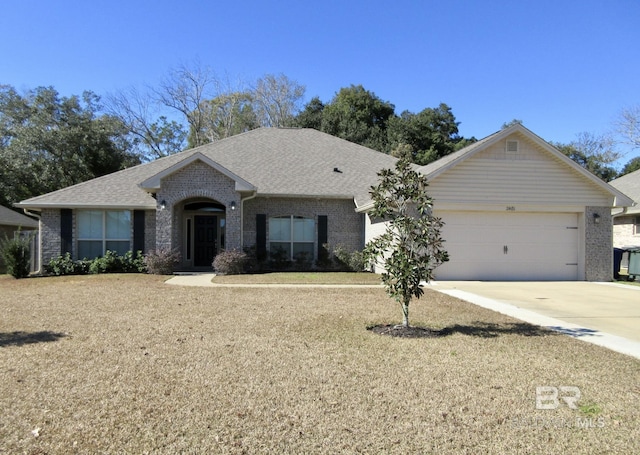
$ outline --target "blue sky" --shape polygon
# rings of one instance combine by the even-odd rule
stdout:
[[[0,83],[23,89],[52,85],[65,97],[90,89],[100,95],[131,86],[156,85],[170,68],[198,61],[219,73],[251,82],[268,73],[282,73],[306,87],[306,102],[315,95],[328,102],[339,89],[357,83],[395,105],[397,114],[406,109],[415,112],[447,102],[460,124],[460,134],[480,138],[499,130],[502,124],[516,118],[547,141],[570,142],[582,131],[600,134],[609,129],[620,109],[640,103],[640,3],[636,0],[571,0],[501,1],[443,0],[433,1],[325,0],[321,2],[236,0],[232,1],[10,0],[3,2],[0,18]]]

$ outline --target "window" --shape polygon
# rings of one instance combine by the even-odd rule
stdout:
[[[635,235],[640,235],[640,216],[635,216],[634,219],[634,227],[633,231]]]
[[[131,211],[123,211],[81,210],[77,212],[78,258],[86,258],[91,259],[102,256],[108,250],[113,251],[122,256],[131,249],[130,245],[131,229]]]
[[[271,254],[281,251],[293,260],[303,254],[309,259],[313,259],[314,255],[315,221],[312,219],[295,216],[283,216],[269,218],[269,236],[270,250]]]

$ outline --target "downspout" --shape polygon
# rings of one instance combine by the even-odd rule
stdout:
[[[38,253],[37,257],[38,261],[38,269],[33,272],[39,274],[41,273],[42,259],[42,244],[41,221],[41,214],[32,212],[25,208],[24,207],[23,211],[26,215],[31,216],[38,219]]]
[[[254,191],[253,194],[245,198],[241,198],[240,201],[240,219],[241,227],[240,225],[241,245],[241,250],[244,250],[244,202],[251,199],[255,198],[257,195],[257,191]]]
[[[621,212],[619,213],[613,214],[611,215],[613,219],[614,218],[620,216],[622,216],[626,214],[628,210],[628,207],[623,207]]]

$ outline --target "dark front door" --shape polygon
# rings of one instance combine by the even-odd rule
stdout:
[[[211,266],[214,258],[217,253],[217,236],[218,216],[195,216],[194,221],[194,236],[195,240],[194,245],[194,266],[198,267],[203,266]]]

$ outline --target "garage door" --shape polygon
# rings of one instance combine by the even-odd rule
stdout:
[[[459,212],[442,212],[438,214],[446,223],[442,230],[442,236],[445,240],[445,248],[449,253],[450,261],[436,269],[436,279],[447,280],[578,280],[579,231],[578,226],[578,214],[568,213]]]

